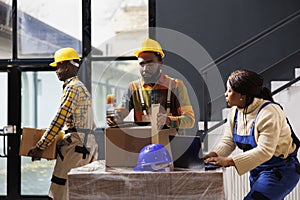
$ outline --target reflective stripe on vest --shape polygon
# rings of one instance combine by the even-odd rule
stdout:
[[[167,116],[170,116],[171,99],[172,82],[173,78],[170,78],[168,89],[167,97],[167,101],[166,110]],[[142,106],[143,114],[146,115],[147,115],[146,106],[142,93],[141,80],[138,85],[138,91],[140,98],[140,99]]]

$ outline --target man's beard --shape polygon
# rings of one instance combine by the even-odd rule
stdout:
[[[147,85],[148,84],[152,84],[156,82],[159,78],[161,71],[160,69],[156,69],[158,70],[150,77],[144,77],[143,75],[144,81]]]

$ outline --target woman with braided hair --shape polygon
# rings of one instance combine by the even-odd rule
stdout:
[[[227,103],[231,108],[228,114],[226,128],[222,138],[209,154],[205,155],[205,162],[225,167],[234,166],[240,176],[250,171],[250,183],[251,189],[244,199],[247,200],[254,199],[265,200],[263,199],[282,200],[290,193],[297,184],[299,180],[299,163],[297,156],[299,141],[293,132],[280,105],[274,102],[272,95],[269,89],[263,86],[263,78],[255,72],[244,70],[236,70],[228,77],[225,95]],[[236,147],[243,149],[242,153],[231,155]]]

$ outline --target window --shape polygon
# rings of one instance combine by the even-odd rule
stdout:
[[[58,49],[64,47],[72,47],[81,53],[81,37],[82,39],[81,12],[82,8],[80,0],[54,0],[50,1],[46,0],[41,0],[37,1],[33,0],[23,0],[18,2],[18,56],[21,58],[29,58],[52,57],[54,52]]]
[[[55,115],[55,114],[60,103],[62,88],[62,83],[57,78],[55,72],[22,72],[22,127],[41,128],[47,128]],[[44,159],[40,161],[32,162],[30,157],[25,157],[21,156],[21,195],[47,195],[50,186],[50,182],[55,161],[48,161]]]
[[[21,0],[16,0],[17,6],[17,33],[14,39],[13,29],[12,4],[13,0],[0,0],[0,62],[11,67],[20,67],[22,74],[21,104],[22,111],[16,110],[16,115],[21,116],[21,127],[47,128],[55,114],[60,102],[62,84],[57,78],[54,72],[46,71],[52,69],[44,68],[53,57],[53,53],[57,50],[64,47],[73,47],[82,56],[83,45],[82,40],[82,18],[83,14],[82,7],[88,1],[74,0]],[[98,127],[106,127],[105,114],[106,94],[115,93],[119,103],[130,81],[137,79],[139,74],[136,61],[133,61],[133,52],[140,47],[141,42],[148,36],[148,0],[92,0],[91,5],[91,10],[87,10],[91,15],[91,35],[85,35],[85,38],[91,36],[92,54],[91,62],[92,68],[90,79],[86,77],[85,78],[92,81],[91,88],[95,113],[95,120]],[[32,163],[30,157],[21,157],[21,166],[17,163],[20,158],[16,155],[9,161],[16,161],[16,169],[21,168],[21,194],[16,194],[15,187],[16,182],[14,178],[8,188],[6,180],[13,175],[12,169],[7,169],[7,159],[0,159],[0,181],[0,196],[9,193],[15,195],[41,195],[46,196],[48,193],[54,162],[43,160]],[[2,91],[7,89],[7,75],[3,73],[0,77],[0,81],[4,84],[0,90],[3,95],[0,106],[1,110],[0,122],[1,126],[7,125],[7,91]],[[17,55],[12,56],[12,46],[17,46]],[[2,149],[3,138],[0,136],[0,154]],[[113,57],[122,57],[121,62]],[[20,60],[23,66],[18,66]],[[18,59],[17,63],[12,57]],[[86,71],[82,70],[83,76]],[[31,69],[23,69],[27,67]]]
[[[99,1],[93,1],[91,6],[92,10],[92,46],[98,50],[93,52],[93,56],[133,56],[133,52],[136,48],[140,47],[141,42],[148,37],[148,0],[103,0]]]
[[[6,153],[7,155],[7,150],[6,135],[5,137],[0,133],[0,182],[0,195],[6,195],[7,191],[7,160],[5,156]],[[0,101],[0,112],[1,110],[0,119],[0,129],[4,129],[2,128],[7,125],[7,73],[0,73],[0,80],[1,84],[0,91],[1,96]]]
[[[12,17],[11,12],[12,10],[11,3],[7,2],[3,0],[0,0],[0,44],[0,59],[9,58],[13,57],[12,56],[12,44],[11,46],[12,35],[11,30],[12,32]]]
[[[122,97],[128,86],[131,81],[138,79],[139,75],[139,70],[137,61],[116,61],[106,62],[94,62],[92,66],[92,83],[93,105],[95,113],[95,120],[97,124],[97,127],[103,127],[107,126],[105,116],[106,118],[106,110],[107,94],[115,94],[116,100],[116,104],[118,105],[121,103]]]

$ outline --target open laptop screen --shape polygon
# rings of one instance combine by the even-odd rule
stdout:
[[[169,137],[172,156],[175,170],[186,169],[196,170],[204,168],[204,164],[203,153],[201,146],[201,141],[200,137],[196,136],[184,136],[178,135],[174,136],[170,135]]]

